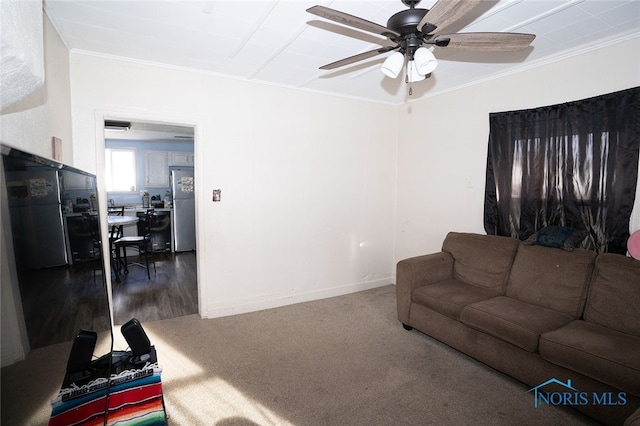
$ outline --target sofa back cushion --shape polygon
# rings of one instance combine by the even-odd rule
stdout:
[[[454,278],[475,286],[492,289],[503,294],[515,253],[520,241],[514,238],[500,236],[450,232],[445,239],[442,250],[451,254],[454,260],[453,274]]]
[[[522,243],[517,251],[507,286],[506,295],[528,303],[552,309],[556,311],[568,314],[575,318],[579,318],[582,314],[586,298],[588,283],[593,269],[593,265],[596,255],[594,251],[579,249],[572,251],[566,251],[561,249],[538,246],[529,246]]]
[[[598,256],[595,263],[595,268],[590,287],[584,314],[584,319],[618,331],[640,337],[640,261],[623,255],[606,253]]]

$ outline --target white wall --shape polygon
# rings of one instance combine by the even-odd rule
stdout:
[[[398,187],[395,260],[440,250],[446,232],[452,231],[484,233],[483,216],[486,161],[489,126],[489,113],[530,108],[582,99],[629,88],[640,85],[640,39],[628,41],[518,73],[419,101],[400,108],[398,147]],[[640,224],[640,209],[636,208],[634,222]]]
[[[74,150],[76,166],[101,172],[102,141],[95,128],[104,117],[176,122],[196,125],[195,143],[199,281],[201,300],[201,316],[210,317],[242,312],[354,291],[392,282],[396,136],[395,107],[351,100],[222,78],[210,75],[86,55],[71,52],[71,68]],[[222,202],[211,202],[212,189],[222,189]]]

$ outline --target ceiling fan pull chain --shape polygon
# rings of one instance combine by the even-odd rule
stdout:
[[[405,84],[408,84],[409,86],[409,96],[412,96],[412,82],[409,78],[409,73],[410,65],[409,67],[407,62],[405,68]]]

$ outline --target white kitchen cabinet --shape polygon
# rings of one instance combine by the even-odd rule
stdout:
[[[146,186],[150,188],[155,187],[169,187],[169,153],[165,151],[146,151],[145,156],[145,164]]]
[[[192,152],[170,152],[170,166],[193,166],[194,162],[194,157]]]

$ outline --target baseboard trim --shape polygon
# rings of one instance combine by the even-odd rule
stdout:
[[[254,300],[249,299],[233,301],[227,305],[214,307],[201,313],[201,318],[215,318],[253,312],[306,302],[344,295],[392,284],[394,278],[388,277],[371,281],[329,288],[295,294],[280,295],[266,299]]]

